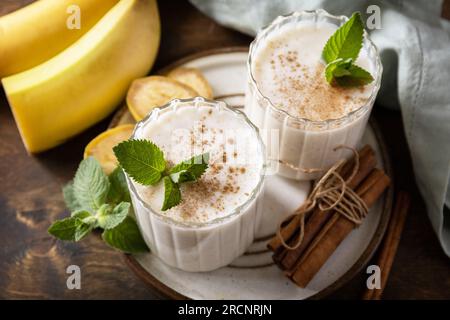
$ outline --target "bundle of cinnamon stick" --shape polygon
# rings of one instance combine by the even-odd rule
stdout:
[[[295,247],[299,236],[301,215],[295,215],[281,227],[279,235],[275,236],[268,244],[268,248],[273,251],[273,260],[295,284],[304,288],[312,279],[350,232],[356,227],[355,223],[334,210],[322,210],[317,207],[306,213],[302,243],[294,249],[290,249],[284,246],[279,236],[290,246]],[[390,178],[381,170],[376,168],[376,156],[371,146],[367,145],[358,151],[359,159],[359,168],[347,184],[347,187],[353,189],[369,209],[383,193],[390,183]],[[356,159],[352,158],[337,170],[345,181],[351,177]]]

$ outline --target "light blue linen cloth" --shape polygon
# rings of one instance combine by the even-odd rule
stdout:
[[[370,31],[371,37],[380,50],[384,69],[382,84],[377,103],[390,108],[401,108],[406,135],[413,162],[417,183],[426,203],[429,217],[446,254],[450,256],[450,193],[448,186],[450,171],[450,22],[441,18],[442,1],[430,0],[399,0],[395,1],[359,0],[214,0],[191,0],[200,10],[222,24],[253,36],[264,26],[271,22],[276,16],[296,11],[323,8],[332,14],[349,16],[355,11],[360,11],[364,16],[369,5],[378,5],[381,13],[381,29]],[[390,132],[384,132],[388,140]]]

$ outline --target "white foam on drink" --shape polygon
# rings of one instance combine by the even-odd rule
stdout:
[[[252,67],[254,77],[262,94],[267,97],[278,108],[296,117],[317,121],[340,118],[364,105],[372,93],[374,83],[362,87],[352,88],[345,88],[329,85],[326,80],[324,71],[325,67],[324,63],[321,59],[321,53],[328,39],[338,27],[328,22],[317,23],[305,21],[285,25],[272,32],[256,52]],[[356,64],[374,75],[374,65],[368,57],[367,48],[363,47],[360,52]]]
[[[201,107],[189,106],[184,106],[161,114],[156,120],[149,122],[143,131],[142,137],[155,143],[164,153],[166,160],[172,165],[179,163],[206,152],[210,153],[209,167],[197,182],[181,184],[182,203],[166,211],[161,212],[164,196],[164,186],[162,182],[155,186],[144,186],[134,183],[141,198],[154,210],[175,220],[185,222],[206,222],[229,215],[238,207],[248,200],[259,181],[263,162],[256,131],[249,126],[244,119],[227,109],[205,106]]]

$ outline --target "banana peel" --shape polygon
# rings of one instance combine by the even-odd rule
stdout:
[[[59,54],[47,61],[27,71],[2,79],[2,83],[26,149],[31,153],[37,153],[59,145],[104,118],[116,108],[125,96],[128,88],[133,80],[147,74],[154,62],[160,41],[160,22],[156,0],[122,0],[113,7],[84,35],[77,41]]]
[[[44,62],[64,50],[77,40],[93,27],[102,16],[120,0],[40,0],[0,18],[0,78],[27,70]],[[71,5],[76,5],[80,14],[80,28],[68,28],[67,23],[70,18],[70,10]]]

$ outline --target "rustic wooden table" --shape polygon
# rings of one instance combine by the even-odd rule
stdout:
[[[37,156],[29,156],[24,148],[3,92],[0,97],[0,298],[15,299],[43,298],[48,299],[150,299],[159,297],[154,291],[146,286],[128,269],[121,254],[108,248],[96,234],[77,244],[57,242],[45,232],[51,221],[67,215],[60,189],[72,177],[81,158],[84,146],[95,136],[107,127],[110,117],[62,146]],[[374,113],[385,135],[394,166],[397,187],[409,191],[413,200],[397,255],[384,296],[385,299],[450,299],[450,261],[443,252],[427,218],[424,203],[416,187],[399,112],[395,112],[376,107]],[[251,38],[220,26],[202,14],[187,2],[160,1],[160,11],[162,23],[162,42],[155,69],[161,68],[167,64],[186,55],[207,49],[250,44]],[[336,299],[358,299],[364,288],[366,276],[364,271],[330,297]],[[67,290],[65,268],[71,264],[80,265],[82,272],[82,290]],[[0,16],[33,1],[31,0],[3,0],[0,4]],[[450,18],[450,5],[444,5],[444,14]]]

